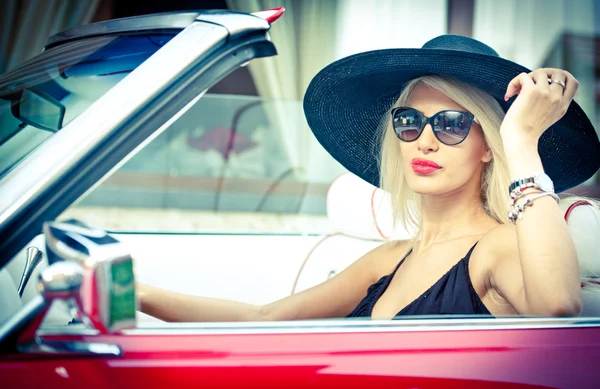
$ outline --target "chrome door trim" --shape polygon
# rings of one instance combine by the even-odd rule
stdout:
[[[139,328],[122,331],[126,335],[137,335],[194,334],[299,334],[314,333],[364,333],[397,332],[450,331],[496,330],[568,328],[579,327],[600,327],[600,318],[592,318],[588,320],[556,318],[537,319],[531,318],[507,318],[503,319],[428,319],[374,320],[341,321],[329,320],[319,321],[248,323],[176,323],[161,323],[154,328]]]
[[[110,136],[111,131],[129,119],[131,114],[162,91],[200,56],[219,43],[223,43],[228,34],[227,29],[214,24],[195,22],[173,38],[153,55],[95,102],[89,108],[36,149],[22,162],[0,180],[0,227],[6,224],[60,177],[64,175],[98,144]]]
[[[146,327],[120,331],[123,336],[171,335],[260,335],[283,334],[358,333],[422,332],[439,331],[467,331],[533,329],[590,328],[600,328],[600,317],[592,318],[526,318],[472,319],[414,319],[392,320],[328,320],[272,322],[174,323],[153,323]],[[39,335],[94,335],[89,330],[82,328],[62,328],[46,328],[40,331]]]

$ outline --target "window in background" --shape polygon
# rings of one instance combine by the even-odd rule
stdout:
[[[345,170],[323,150],[311,133],[305,121],[301,101],[265,100],[255,96],[242,96],[209,94],[202,98],[174,123],[62,217],[74,217],[110,230],[188,232],[308,232],[312,233],[329,232],[329,227],[325,214],[326,195],[329,184]]]

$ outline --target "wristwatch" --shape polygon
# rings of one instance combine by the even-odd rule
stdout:
[[[532,177],[524,178],[516,180],[511,183],[509,187],[509,192],[511,199],[516,199],[514,198],[520,197],[522,191],[528,188],[535,188],[540,190],[544,192],[554,193],[554,187],[553,183],[551,179],[548,175],[544,173],[540,173]]]

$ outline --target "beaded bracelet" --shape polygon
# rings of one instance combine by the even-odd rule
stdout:
[[[529,206],[533,206],[533,202],[538,199],[545,196],[550,196],[555,199],[559,204],[560,199],[555,193],[549,192],[541,192],[543,193],[531,194],[526,194],[518,198],[526,198],[526,200],[519,204],[514,204],[516,200],[511,202],[512,209],[508,213],[508,221],[513,224],[516,224],[516,221],[522,219],[524,210]]]

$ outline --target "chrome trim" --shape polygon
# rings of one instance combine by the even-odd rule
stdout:
[[[444,331],[465,331],[535,329],[586,328],[600,328],[600,316],[591,318],[531,318],[467,319],[414,319],[392,320],[326,320],[277,322],[209,323],[152,323],[145,327],[120,331],[123,336],[171,335],[252,335],[330,333],[380,333],[403,332]],[[44,328],[43,335],[94,335],[88,329],[80,328]]]
[[[83,267],[78,263],[64,261],[60,261],[49,266],[40,273],[39,285],[45,299],[50,300],[57,298],[71,298],[78,297],[84,277]]]
[[[212,24],[196,22],[185,29],[95,102],[85,111],[35,150],[22,162],[0,180],[0,226],[7,224],[14,216],[22,211],[56,181],[74,167],[97,145],[110,136],[114,129],[129,119],[138,108],[156,96],[194,62],[212,47],[224,41],[229,34],[225,28]]]
[[[74,262],[61,261],[51,265],[42,271],[40,278],[43,300],[37,300],[34,310],[28,308],[29,314],[23,317],[11,327],[12,332],[21,328],[16,343],[16,348],[19,352],[28,353],[44,353],[93,356],[109,356],[118,357],[122,355],[122,350],[119,345],[108,343],[50,339],[41,338],[39,329],[42,324],[50,306],[57,300],[65,300],[77,318],[84,322],[93,322],[85,313],[81,297],[81,286],[84,278],[83,269],[80,265]]]
[[[73,262],[68,262],[62,261],[53,264],[42,270],[38,283],[38,287],[42,293],[35,298],[41,297],[42,301],[38,305],[43,308],[35,314],[29,315],[26,319],[21,321],[26,324],[18,339],[17,347],[22,350],[30,348],[41,344],[37,334],[49,309],[56,300],[64,300],[74,316],[81,319],[83,315],[82,310],[82,302],[80,293],[80,289],[83,282],[83,270],[80,265]]]
[[[60,32],[50,37],[46,43],[46,47],[56,45],[71,40],[100,35],[133,32],[148,30],[173,29],[184,29],[193,23],[200,13],[198,12],[177,12],[179,13],[155,14],[124,18],[106,21],[84,25]]]
[[[42,337],[52,335],[63,335],[67,336],[71,335],[76,336],[94,336],[102,334],[99,330],[92,328],[87,327],[83,324],[72,324],[65,326],[48,326],[39,328],[37,332],[37,336]]]
[[[25,353],[61,354],[70,357],[76,355],[82,356],[113,357],[121,357],[123,352],[120,346],[116,344],[59,340],[38,340],[38,342],[28,345],[19,347],[19,351]]]
[[[592,318],[588,320],[555,318],[517,318],[495,319],[414,319],[392,320],[356,320],[358,321],[340,319],[340,321],[331,320],[317,321],[250,323],[176,323],[157,323],[156,328],[139,328],[121,331],[124,335],[205,334],[262,334],[327,333],[363,333],[396,332],[449,331],[495,330],[530,329],[568,328],[579,327],[600,327],[600,318]]]
[[[228,11],[210,11],[212,12],[200,13],[195,20],[199,21],[213,23],[220,25],[228,29],[230,36],[234,38],[241,35],[259,30],[263,30],[266,31],[270,29],[270,24],[265,20],[255,15],[238,12]]]
[[[79,321],[104,333],[110,333],[126,328],[136,328],[135,309],[136,305],[133,261],[125,245],[105,232],[76,221],[66,221],[64,222],[45,222],[43,227],[48,249],[48,254],[52,253],[60,261],[53,264],[42,272],[41,283],[45,298],[51,300],[58,292],[58,296],[73,302]],[[119,317],[113,317],[116,301],[120,301],[123,305],[119,305]],[[119,276],[113,278],[113,269],[118,269]],[[95,281],[83,284],[84,279]]]
[[[26,261],[22,276],[18,288],[18,293],[21,298],[23,293],[23,292],[30,278],[38,264],[42,261],[43,257],[43,253],[35,246],[27,247],[26,254]]]

